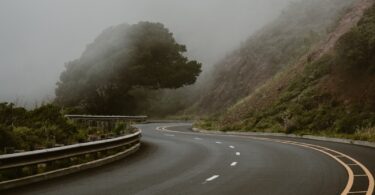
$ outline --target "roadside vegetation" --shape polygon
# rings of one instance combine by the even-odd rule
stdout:
[[[128,133],[132,130],[129,126],[121,122],[117,123],[113,129],[109,132],[103,129],[97,127],[89,126],[83,123],[76,123],[63,116],[72,110],[62,108],[52,104],[47,104],[33,110],[27,110],[24,108],[15,106],[14,104],[8,103],[0,103],[0,154],[17,152],[18,151],[26,151],[53,147],[72,144],[117,136]]]
[[[29,111],[21,107],[17,107],[13,104],[7,103],[0,103],[0,153],[3,153],[5,149],[12,150],[32,150],[45,147],[51,147],[57,144],[70,144],[76,142],[80,136],[78,128],[72,123],[67,120],[63,115],[60,108],[50,104]]]
[[[86,124],[83,122],[74,122],[66,118],[64,115],[70,112],[77,112],[73,109],[64,109],[52,104],[43,105],[33,110],[27,110],[10,103],[0,103],[0,154],[7,154],[55,147],[116,137],[133,132],[134,128],[123,122],[119,122],[110,130]],[[97,152],[70,158],[56,160],[46,164],[38,164],[15,168],[5,169],[0,171],[0,181],[2,181],[24,177],[46,172],[92,161],[98,159],[113,155],[124,150],[124,148],[115,148],[102,152]]]

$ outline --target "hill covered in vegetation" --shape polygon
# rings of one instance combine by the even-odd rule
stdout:
[[[262,29],[253,35],[236,50],[232,54],[227,56],[218,64],[217,64],[213,73],[213,82],[209,85],[211,86],[201,98],[192,110],[199,113],[204,114],[221,113],[238,101],[252,93],[279,72],[288,66],[295,63],[311,49],[321,41],[326,39],[330,32],[334,30],[340,17],[344,14],[354,1],[352,0],[322,0],[306,1],[302,0],[291,3],[274,22],[267,25]]]
[[[227,130],[260,131],[312,134],[348,137],[358,139],[375,141],[375,76],[374,71],[375,63],[374,59],[375,53],[375,12],[374,1],[370,0],[356,1],[352,6],[345,1],[336,2],[337,7],[344,5],[341,9],[346,12],[338,12],[340,17],[334,28],[326,35],[322,37],[320,42],[313,47],[307,46],[306,50],[301,50],[300,56],[286,66],[277,73],[263,80],[256,89],[250,92],[213,120],[203,121],[199,125],[204,128]],[[282,54],[290,54],[287,49],[281,49]],[[274,64],[279,64],[284,61],[278,59]],[[297,44],[293,47],[300,47],[305,44]],[[262,73],[253,69],[256,75]],[[297,28],[305,28],[302,23]],[[293,41],[286,45],[293,46]],[[261,65],[254,65],[260,68],[265,67]],[[254,78],[250,73],[246,76]],[[239,61],[246,57],[240,56]],[[316,1],[321,3],[329,1]],[[217,84],[224,89],[223,85]],[[233,91],[233,87],[228,89]],[[232,93],[237,98],[238,96]]]

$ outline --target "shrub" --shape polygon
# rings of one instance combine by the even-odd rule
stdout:
[[[351,71],[355,70],[360,72],[369,71],[375,73],[375,24],[375,6],[367,11],[356,27],[355,27],[349,32],[342,36],[339,40],[336,46],[337,56],[337,61],[341,64],[347,69]]]
[[[375,126],[370,126],[368,127],[357,129],[354,136],[356,136],[354,137],[361,140],[374,141],[375,141]]]
[[[358,126],[358,122],[355,116],[346,115],[336,120],[335,125],[337,132],[340,133],[353,134],[357,128]]]

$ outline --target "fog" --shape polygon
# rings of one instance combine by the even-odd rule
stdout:
[[[253,33],[278,16],[282,10],[291,0],[157,0],[22,0],[0,0],[0,102],[5,101],[15,102],[22,106],[34,104],[43,100],[49,100],[53,98],[55,85],[59,78],[60,73],[64,70],[64,63],[79,57],[84,50],[87,44],[91,43],[102,31],[110,26],[125,23],[133,24],[142,21],[162,22],[173,33],[178,42],[186,45],[188,50],[187,56],[203,63],[205,70],[209,67],[237,47]]]

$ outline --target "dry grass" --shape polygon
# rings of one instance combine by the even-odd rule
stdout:
[[[375,142],[375,126],[370,127],[362,128],[361,128],[356,131],[354,135],[355,139],[361,140],[372,141],[370,142]]]

